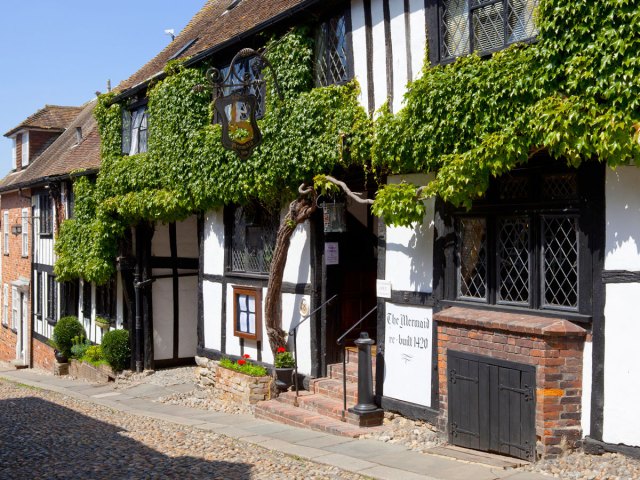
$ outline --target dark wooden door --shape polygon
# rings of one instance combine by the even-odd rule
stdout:
[[[535,367],[496,359],[449,350],[447,359],[448,365],[448,388],[449,440],[453,444],[469,448],[499,453],[529,460],[533,460],[535,449]]]

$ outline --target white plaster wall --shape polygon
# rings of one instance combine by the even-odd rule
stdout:
[[[390,22],[392,58],[393,80],[393,103],[392,107],[394,112],[399,111],[402,106],[403,98],[409,78],[407,74],[407,44],[406,39],[407,31],[405,25],[404,2],[400,1],[389,1]]]
[[[152,239],[151,252],[152,256],[170,257],[171,255],[170,243],[169,228],[168,224],[157,223],[155,226],[154,234]]]
[[[304,222],[304,224],[298,226],[292,235],[283,277],[284,282],[298,283],[305,284],[310,282],[311,275],[310,262],[310,229],[309,222]]]
[[[411,52],[412,78],[408,80],[413,80],[419,77],[424,63],[426,51],[426,26],[424,4],[424,0],[410,0],[409,4],[410,6]]]
[[[372,33],[373,47],[372,51],[373,69],[374,110],[377,110],[387,99],[386,62],[386,52],[384,22],[383,4],[383,0],[373,0],[371,3]]]
[[[386,262],[385,275],[386,280],[391,282],[392,290],[416,291],[421,292],[431,292],[433,285],[433,259],[434,213],[435,199],[427,199],[426,204],[427,211],[422,223],[411,227],[386,227],[387,238],[385,262]],[[413,174],[389,177],[388,184],[398,184],[403,180],[416,185],[426,185],[434,176]]]
[[[359,98],[361,104],[366,111],[368,111],[368,87],[366,45],[366,33],[364,9],[363,0],[354,0],[351,2],[352,48],[354,53],[353,58],[354,77],[356,78],[360,85],[361,90]]]
[[[177,254],[179,257],[198,258],[199,254],[198,245],[197,217],[194,215],[181,222],[176,222]]]
[[[241,352],[240,343],[240,338],[234,335],[233,300],[233,289],[231,284],[228,283],[226,293],[226,318],[224,319],[226,327],[226,341],[225,350],[227,354],[240,356]],[[205,323],[208,321],[205,317]],[[265,333],[263,329],[263,334]]]
[[[222,323],[221,314],[222,284],[203,280],[203,303],[204,325],[204,348],[221,351],[221,327]]]
[[[310,320],[306,320],[299,328],[297,333],[298,367],[299,372],[308,375],[311,371],[311,355]],[[300,320],[299,306],[303,299],[310,305],[310,297],[306,295],[286,294],[282,294],[282,327],[287,333],[291,326],[292,322]],[[287,338],[287,349],[293,353],[293,336]],[[270,359],[269,362],[273,362],[270,351],[267,353]]]
[[[222,275],[224,272],[224,229],[223,210],[219,209],[208,212],[205,216],[204,225],[204,237],[203,254],[204,258],[203,273],[214,275]]]
[[[633,166],[622,166],[615,170],[607,169],[606,174],[606,237],[605,270],[623,270],[640,271],[640,168]]]
[[[583,356],[582,385],[582,398],[581,421],[583,436],[590,435],[591,398],[592,392],[592,354],[593,356],[592,342],[589,341],[584,343]]]
[[[152,301],[154,316],[153,327],[154,349],[154,356],[155,360],[169,359],[173,357],[173,280],[170,278],[158,279],[153,283]],[[171,273],[170,271],[158,270],[154,270],[154,275]]]
[[[198,281],[198,276],[188,276],[179,278],[179,323],[178,354],[180,358],[194,357],[197,352],[197,329]]]
[[[638,342],[640,335],[640,284],[630,283],[626,284],[608,284],[606,288],[605,329],[604,390],[603,441],[615,444],[621,443],[633,446],[640,446],[640,416],[636,415],[638,398],[640,398],[640,364],[637,360]]]

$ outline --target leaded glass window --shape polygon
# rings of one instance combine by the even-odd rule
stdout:
[[[233,217],[230,256],[230,271],[239,272],[265,274],[269,272],[275,246],[276,236],[280,221],[279,211],[277,209],[269,210],[257,204],[250,204],[243,206],[238,206],[233,211]]]
[[[573,217],[557,216],[545,216],[542,220],[542,236],[543,288],[544,292],[543,301],[545,306],[560,308],[577,308],[578,304],[578,236],[577,219]]]
[[[486,221],[482,218],[476,218],[466,217],[459,220],[458,238],[459,254],[459,271],[458,296],[462,298],[485,299],[487,290],[487,266],[486,243]]]
[[[505,48],[509,44],[533,38],[537,35],[537,28],[534,22],[534,10],[537,6],[538,0],[441,0],[440,5],[440,56],[442,60],[454,58],[475,51],[481,54],[488,53]]]
[[[504,303],[529,304],[529,278],[530,274],[529,255],[529,247],[530,226],[528,217],[511,217],[498,219],[497,257],[498,263],[497,271],[499,276],[498,301]]]
[[[148,113],[145,105],[134,110],[128,110],[124,109],[122,115],[122,153],[129,155],[146,152],[148,148]]]
[[[347,17],[344,13],[329,19],[321,24],[318,29],[316,36],[314,70],[315,82],[316,86],[325,86],[344,83],[350,79],[350,74],[347,35],[348,30],[347,21]]]

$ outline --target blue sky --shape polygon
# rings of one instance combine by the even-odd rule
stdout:
[[[49,0],[13,1],[0,2],[0,135],[13,128],[46,104],[69,105],[80,105],[94,97],[96,91],[106,92],[107,79],[111,80],[113,86],[126,79],[160,51],[171,41],[163,31],[172,27],[178,34],[198,10],[205,4],[207,0],[113,0],[106,2],[70,0],[53,1]],[[11,140],[0,136],[0,179],[11,170]]]

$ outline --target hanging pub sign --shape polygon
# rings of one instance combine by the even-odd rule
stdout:
[[[257,120],[263,109],[261,102],[265,94],[265,82],[262,72],[265,67],[270,67],[276,91],[281,99],[275,71],[262,53],[249,48],[241,49],[235,56],[227,69],[210,68],[207,72],[208,79],[213,88],[215,117],[214,123],[222,123],[222,143],[224,147],[237,153],[240,158],[244,160],[250,156],[254,148],[261,143],[262,137]]]

